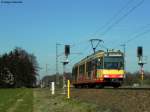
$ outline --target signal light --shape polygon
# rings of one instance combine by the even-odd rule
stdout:
[[[65,54],[67,57],[70,53],[70,45],[65,45]]]
[[[143,50],[142,46],[139,46],[137,49],[137,56],[139,57],[143,56]]]

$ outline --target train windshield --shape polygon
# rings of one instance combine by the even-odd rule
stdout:
[[[124,67],[124,61],[123,57],[105,57],[104,60],[104,68],[107,69],[123,69]]]

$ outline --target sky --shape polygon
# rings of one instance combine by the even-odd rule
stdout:
[[[101,49],[105,50],[103,46],[104,46],[110,49],[117,49],[124,50],[120,45],[126,43],[126,67],[127,71],[133,72],[139,70],[136,54],[137,46],[143,46],[144,58],[145,56],[147,60],[144,69],[150,72],[150,54],[149,50],[150,34],[150,14],[148,13],[150,9],[150,0],[15,0],[17,1],[21,1],[24,3],[12,3],[6,4],[1,2],[0,5],[0,54],[8,52],[16,47],[20,47],[26,50],[27,52],[32,53],[37,57],[37,60],[41,68],[39,71],[40,76],[42,77],[48,74],[52,74],[56,72],[56,43],[62,44],[58,46],[59,62],[59,72],[62,73],[62,62],[64,59],[63,51],[64,53],[64,45],[67,44],[71,45],[71,53],[69,56],[69,63],[67,66],[67,71],[71,71],[73,64],[77,62],[81,59],[93,52],[92,51],[91,46],[89,40],[94,38],[101,39],[105,42],[98,47],[98,50]],[[46,74],[46,64],[48,69]],[[13,0],[6,0],[11,1]]]

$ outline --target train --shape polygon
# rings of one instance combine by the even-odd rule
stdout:
[[[75,88],[81,88],[85,87],[92,88],[103,88],[106,86],[111,86],[115,88],[116,88],[120,87],[123,83],[125,77],[124,62],[124,53],[119,50],[109,50],[105,51],[101,50],[99,50],[94,53],[86,57],[75,64],[73,65],[72,72],[72,79],[73,77],[72,83]]]

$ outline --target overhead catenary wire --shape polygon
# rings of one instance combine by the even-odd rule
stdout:
[[[84,42],[84,43],[87,42],[92,38],[94,37],[92,36],[94,36],[101,30],[105,28],[113,22],[115,18],[117,18],[127,7],[128,9],[128,6],[135,0],[130,0],[128,1],[127,1],[125,5],[122,7],[120,7],[122,8],[118,10],[106,23],[101,27],[97,29],[95,33],[91,34],[88,36],[86,37],[89,39],[85,39],[79,42],[72,45],[72,49],[73,48],[78,45]]]
[[[139,28],[138,29],[138,30],[128,36],[129,37],[130,37],[128,40],[121,42],[114,43],[113,41],[113,44],[116,45],[112,48],[114,49],[122,44],[126,44],[132,41],[137,38],[141,38],[142,36],[143,35],[147,33],[149,33],[150,27],[150,23],[147,24]]]
[[[100,45],[100,47],[105,49],[106,50],[110,49],[109,48],[105,46],[103,45],[104,44]]]
[[[82,58],[85,54],[85,52],[86,54],[88,50],[90,54],[91,49],[90,51],[91,47],[88,46],[86,47],[82,50],[82,56],[81,54]],[[79,58],[77,55],[76,57],[74,57],[71,59],[69,64],[71,64],[75,63],[76,59],[80,59]],[[102,43],[100,46],[100,47],[106,49],[104,50],[108,50],[107,46],[106,48]],[[80,56],[80,58],[81,58],[81,57]]]
[[[118,11],[117,12],[113,17],[108,20],[110,21],[108,21],[100,28],[93,34],[88,37],[89,39],[95,35],[102,29],[106,28],[106,30],[105,31],[101,33],[101,36],[105,35],[107,32],[111,30],[114,26],[118,24],[124,19],[137,8],[141,5],[143,5],[141,4],[145,1],[143,0],[142,0],[135,5],[131,8],[130,7],[130,10],[129,10],[119,18],[115,21],[113,23],[113,20],[117,18],[125,9],[129,9],[128,7],[134,0],[128,0],[130,1],[126,1],[128,2]]]
[[[126,69],[126,48],[127,44],[138,38],[140,38],[144,35],[150,32],[150,29],[143,31],[137,34],[123,43],[123,44],[118,45],[121,46],[124,48],[124,54],[125,58],[124,56],[125,59],[124,64],[125,62],[124,66],[125,64],[125,71]]]
[[[105,28],[109,25],[122,13],[134,0],[130,0],[128,1],[127,2],[122,8],[121,6],[121,9],[117,11],[118,12],[114,14],[106,23],[96,30],[97,31],[90,36],[91,37],[95,35],[101,30]]]
[[[100,30],[108,25],[110,25],[105,29],[107,30],[103,30],[105,31],[100,34],[103,35],[104,35],[109,31],[116,25],[118,24],[124,19],[137,8],[140,6],[141,6],[141,4],[145,1],[143,0],[142,0],[135,5],[131,8],[129,9],[128,7],[129,10],[119,18],[115,21],[113,23],[112,21],[122,13],[122,11],[126,9],[129,5],[129,4],[133,2],[135,0],[129,0],[124,7],[121,8],[109,21],[107,21],[105,25],[99,29],[93,34],[89,37],[91,37],[97,34],[99,31]],[[103,47],[106,49],[109,49],[104,46]]]
[[[96,32],[92,34],[87,37],[88,39],[81,41],[72,45],[72,48],[81,43],[86,42],[99,32],[101,30],[106,28],[106,30],[100,34],[103,35],[105,34],[110,30],[117,24],[127,16],[138,7],[145,1],[143,0],[142,0],[139,2],[127,12],[122,16],[114,22],[113,22],[125,9],[129,9],[130,8],[129,5],[135,0],[130,0],[128,1],[127,1],[123,7],[120,7],[122,8],[118,10],[117,13],[116,13],[111,17],[113,18],[111,18],[101,27],[97,30],[96,31]]]
[[[88,42],[88,39],[83,39],[85,40],[82,40],[78,42],[71,45],[71,48],[73,48],[82,44],[82,45]]]
[[[88,46],[86,46],[82,51],[82,56],[85,55],[85,54],[88,50],[89,52],[91,48]],[[74,62],[74,61],[80,57],[76,56],[74,57],[69,61],[72,62],[68,64],[70,64]]]
[[[138,38],[142,37],[142,35],[144,35],[150,32],[150,29],[147,30],[142,32],[138,34],[132,38],[124,42],[126,44]]]
[[[143,4],[144,2],[144,0],[141,0],[141,1],[137,3],[137,4],[124,14],[118,19],[113,23],[103,32],[102,33],[101,35],[104,35],[109,31],[116,25],[122,21],[124,19],[137,8]]]

